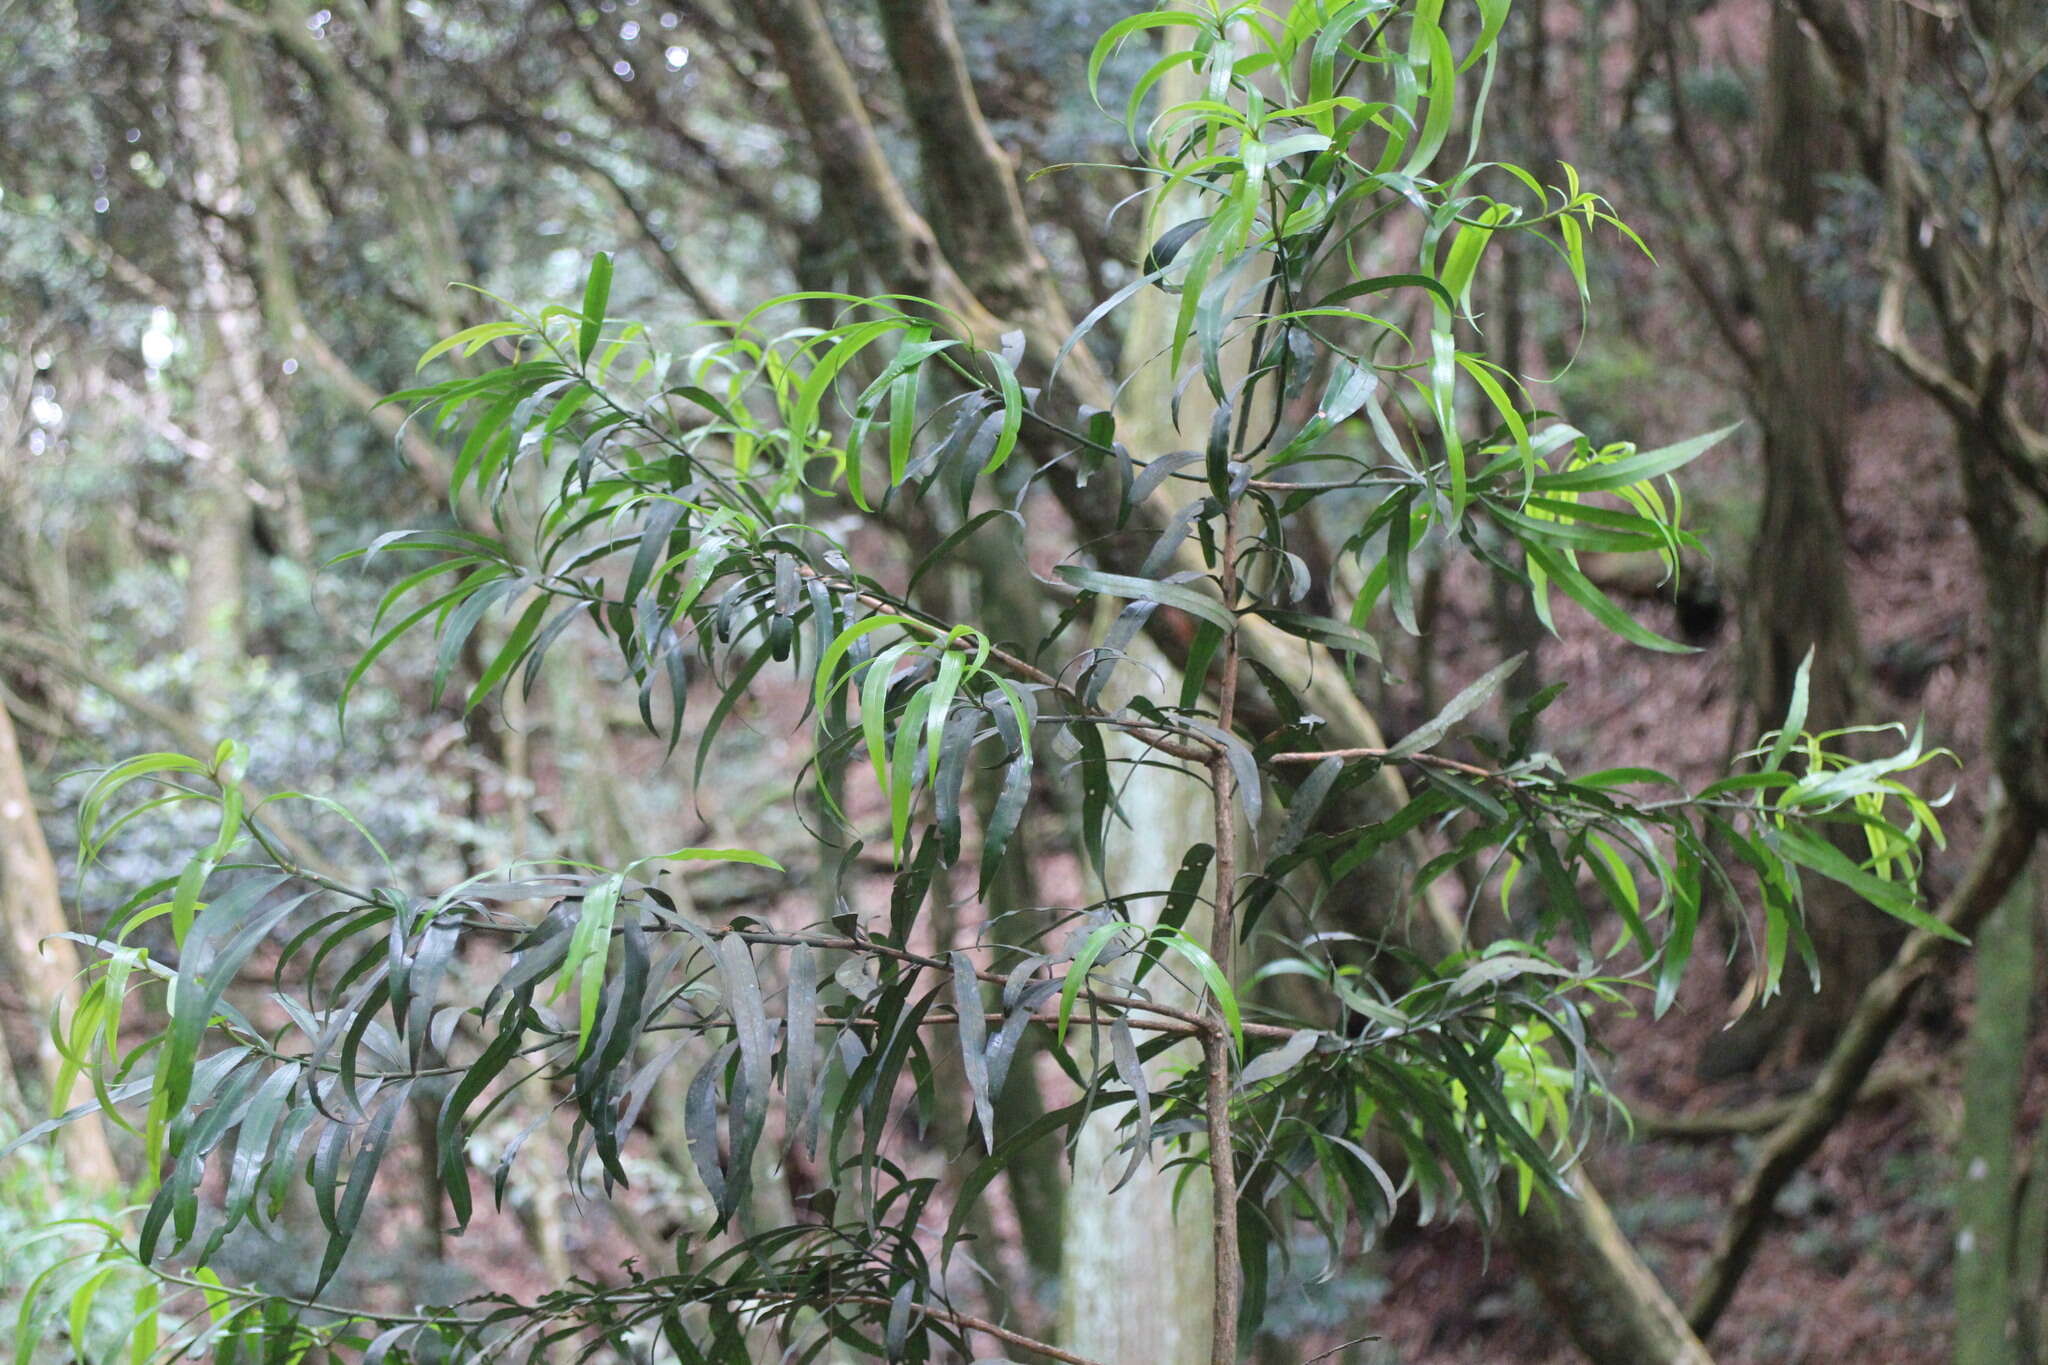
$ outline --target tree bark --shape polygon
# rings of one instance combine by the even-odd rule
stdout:
[[[1979,935],[1975,1008],[1964,1063],[1962,1132],[1956,1155],[1958,1170],[1955,1205],[1955,1365],[2021,1365],[2018,1313],[2032,1307],[2016,1295],[2015,1268],[2019,1206],[2015,1200],[2014,1139],[2026,1079],[2035,970],[2036,899],[2028,879],[2022,878]]]
[[[1849,332],[1840,311],[1816,286],[1811,256],[1828,177],[1847,167],[1830,81],[1818,68],[1793,11],[1777,6],[1768,19],[1766,147],[1757,165],[1763,199],[1751,254],[1759,265],[1752,278],[1719,286],[1754,290],[1762,344],[1746,347],[1749,400],[1761,427],[1762,503],[1748,558],[1744,654],[1757,730],[1771,729],[1785,721],[1802,661],[1810,655],[1805,728],[1819,733],[1856,722],[1863,674],[1861,641],[1849,589],[1845,499],[1849,462]],[[1815,981],[1799,956],[1787,968],[1783,992],[1707,1042],[1701,1071],[1710,1078],[1749,1070],[1782,1041],[1803,1061],[1824,1057],[1864,987],[1882,968],[1899,935],[1855,896],[1817,877],[1807,876],[1805,926],[1824,970]]]
[[[821,190],[830,213],[857,234],[871,266],[893,289],[918,295],[954,314],[954,325],[980,344],[993,345],[1002,329],[995,317],[973,293],[941,250],[935,233],[908,199],[865,112],[858,89],[816,0],[759,0],[754,20],[773,48],[815,152]]]
[[[1109,1192],[1129,1159],[1116,1151],[1121,1113],[1101,1109],[1087,1117],[1074,1153],[1064,1221],[1060,1344],[1079,1354],[1106,1361],[1198,1362],[1210,1358],[1214,1273],[1208,1227],[1213,1195],[1206,1172],[1189,1176],[1163,1168],[1154,1154],[1121,1190]],[[1208,804],[1199,772],[1151,766],[1137,771],[1119,798],[1130,824],[1112,831],[1104,873],[1109,893],[1156,892],[1170,885],[1184,850],[1209,838]],[[1189,1041],[1159,1058],[1153,1068],[1202,1063],[1199,1046]],[[1145,983],[1167,1003],[1189,1007],[1157,971]],[[1161,899],[1133,902],[1133,922],[1156,918]],[[1110,741],[1133,759],[1148,756],[1134,740],[1122,737]],[[1203,935],[1193,915],[1187,932]]]
[[[33,1057],[39,1080],[46,1091],[56,1083],[64,1065],[51,1030],[60,1016],[67,1018],[79,1002],[79,957],[70,941],[55,937],[70,929],[63,907],[57,870],[37,818],[16,733],[6,706],[0,703],[0,970],[15,986],[24,1008],[26,1029],[32,1041],[20,1051]],[[61,1128],[58,1139],[70,1176],[91,1192],[110,1192],[121,1187],[121,1178],[102,1128],[94,1121],[81,1121]],[[64,1093],[47,1095],[51,1110],[61,1112],[91,1096],[81,1077],[67,1086]]]
[[[2018,1184],[2018,1207],[2015,1218],[2012,1288],[2016,1322],[2023,1360],[2034,1365],[2048,1359],[2048,1123],[2039,1124],[2029,1148],[2022,1177]]]
[[[1809,728],[1834,728],[1852,721],[1861,665],[1857,626],[1848,591],[1844,499],[1849,460],[1848,334],[1839,310],[1815,288],[1809,261],[1827,177],[1845,168],[1828,83],[1812,61],[1795,15],[1780,6],[1771,10],[1766,81],[1769,121],[1763,165],[1768,178],[1760,243],[1759,322],[1768,342],[1754,400],[1763,434],[1763,509],[1750,557],[1752,696],[1762,727],[1785,717],[1802,657],[1813,650],[1808,696]]]
[[[946,208],[931,218],[939,243],[971,289],[999,318],[1062,338],[1072,327],[1032,235],[1011,161],[996,142],[982,113],[946,0],[878,0],[883,29],[893,65],[903,83],[909,117],[920,146],[922,181],[927,199]]]
[[[1120,1192],[1108,1193],[1126,1160],[1114,1155],[1119,1114],[1099,1111],[1087,1118],[1075,1155],[1068,1193],[1062,1259],[1062,1345],[1101,1360],[1195,1362],[1209,1359],[1216,1346],[1210,1317],[1219,1278],[1208,1234],[1216,1198],[1206,1170],[1185,1180],[1150,1160]],[[1128,822],[1113,827],[1107,840],[1103,884],[1109,894],[1160,892],[1171,885],[1185,851],[1212,838],[1211,802],[1200,767],[1157,764],[1135,768],[1119,800]],[[1174,375],[1161,355],[1172,320],[1170,296],[1148,289],[1131,304],[1123,353],[1152,359],[1130,376],[1118,402],[1119,437],[1138,451],[1168,450],[1182,443],[1171,421]],[[1139,682],[1145,691],[1173,696],[1181,682],[1175,668],[1150,648],[1121,666],[1102,698],[1119,706]],[[1213,410],[1199,384],[1187,392],[1180,420],[1187,430],[1205,430]],[[1204,1065],[1203,1050],[1191,1040],[1161,1057],[1154,1066]],[[1129,760],[1158,759],[1121,733],[1105,741]],[[1131,902],[1131,920],[1144,925],[1163,909],[1163,897]],[[1209,938],[1209,915],[1199,905],[1183,928],[1200,941]],[[1242,373],[1244,347],[1240,343],[1223,357],[1226,373]],[[1146,1266],[1147,1293],[1131,1294],[1130,1273],[1134,1266]],[[1185,72],[1168,77],[1166,99],[1184,98]],[[1156,971],[1146,985],[1174,994],[1171,983]],[[1213,873],[1203,888],[1205,898],[1216,894]],[[1185,994],[1168,1002],[1188,1007]]]
[[[243,572],[251,508],[240,458],[257,436],[239,375],[253,363],[247,353],[256,343],[260,322],[248,285],[231,259],[225,218],[238,208],[241,169],[230,102],[204,47],[187,40],[178,51],[175,92],[181,128],[185,135],[185,188],[193,203],[204,207],[183,237],[189,247],[186,322],[204,339],[190,423],[199,440],[187,453],[191,464],[187,516],[190,530],[184,623],[187,650],[194,657],[194,708],[205,722],[217,720],[227,709],[231,679],[243,656]]]
[[[1542,1290],[1548,1305],[1593,1365],[1711,1365],[1711,1356],[1617,1224],[1604,1199],[1583,1174],[1570,1176],[1570,1195],[1536,1194],[1524,1214],[1506,1216],[1503,1225],[1524,1269]],[[1512,1179],[1503,1186],[1503,1200],[1512,1201],[1515,1196]]]

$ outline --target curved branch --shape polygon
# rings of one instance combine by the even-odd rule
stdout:
[[[1887,1042],[1903,1020],[1913,994],[1940,959],[1944,939],[1916,930],[1900,947],[1891,965],[1865,990],[1818,1079],[1794,1111],[1762,1144],[1757,1161],[1738,1193],[1687,1311],[1687,1318],[1700,1336],[1708,1335],[1728,1305],[1757,1249],[1776,1197],[1848,1111]],[[1969,871],[1941,908],[1940,920],[1953,930],[1968,936],[2002,900],[2029,860],[2040,830],[2031,817],[2008,805],[1994,812]]]
[[[1589,1360],[1606,1363],[1627,1361],[1632,1365],[1711,1365],[1711,1356],[1618,1225],[1608,1205],[1581,1170],[1570,1174],[1566,1192],[1540,1192],[1520,1216],[1504,1211],[1502,1227],[1524,1269],[1542,1287],[1545,1297]],[[1518,1193],[1510,1186],[1502,1197],[1511,1202]]]
[[[921,151],[921,167],[932,201],[948,208],[933,221],[942,245],[967,282],[998,315],[1046,338],[1067,336],[1073,324],[1033,239],[1012,164],[990,131],[972,83],[947,0],[880,0],[878,6],[886,45],[906,97],[906,108]],[[1077,351],[1070,360],[1092,369],[1092,358]]]
[[[754,21],[774,49],[817,159],[827,215],[848,223],[889,287],[927,297],[952,314],[960,329],[981,344],[994,345],[1002,327],[946,259],[928,222],[917,212],[893,170],[860,98],[858,87],[816,0],[759,0]]]
[[[1799,1111],[1803,1096],[1790,1095],[1738,1108],[1719,1109],[1696,1113],[1675,1113],[1632,1104],[1628,1111],[1636,1137],[1675,1142],[1710,1142],[1733,1137],[1763,1135],[1778,1129]],[[1851,1104],[1868,1104],[1914,1090],[1932,1079],[1933,1069],[1916,1065],[1900,1065],[1874,1070],[1852,1096]]]

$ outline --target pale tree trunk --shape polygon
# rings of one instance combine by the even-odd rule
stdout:
[[[953,310],[965,331],[988,342],[1007,325],[1024,324],[1034,357],[1048,357],[1071,325],[1029,247],[1009,169],[988,137],[943,6],[933,0],[891,0],[882,11],[929,176],[982,209],[983,233],[952,243],[962,256],[956,264],[908,201],[863,111],[853,78],[836,50],[820,7],[810,0],[766,0],[755,19],[790,78],[790,92],[817,149],[825,193],[848,208],[871,263],[888,287],[922,294]],[[1205,1179],[1192,1175],[1174,1209],[1174,1181],[1147,1169],[1111,1199],[1113,1119],[1097,1114],[1082,1137],[1068,1193],[1061,1259],[1063,1345],[1090,1358],[1119,1361],[1204,1359],[1208,1353],[1213,1286]],[[1188,845],[1208,839],[1212,818],[1205,788],[1189,776],[1141,768],[1119,794],[1133,826],[1117,829],[1108,873],[1110,891],[1163,891]],[[1126,392],[1124,439],[1134,450],[1172,449],[1172,432],[1159,429],[1169,407]],[[1067,387],[1103,404],[1109,391],[1084,347],[1068,358]],[[1165,325],[1153,306],[1154,321],[1133,318],[1134,338]],[[1158,348],[1134,339],[1128,353],[1142,356]],[[1157,914],[1157,900],[1139,903],[1138,914]]]
[[[1186,1176],[1149,1162],[1120,1191],[1108,1193],[1128,1160],[1115,1154],[1119,1113],[1101,1110],[1087,1118],[1076,1150],[1067,1199],[1062,1262],[1062,1345],[1092,1359],[1114,1362],[1146,1360],[1192,1362],[1210,1358],[1216,1271],[1209,1227],[1215,1197],[1207,1169]],[[1214,807],[1203,769],[1167,765],[1135,739],[1120,735],[1107,741],[1110,751],[1131,760],[1148,759],[1118,791],[1125,822],[1113,825],[1105,843],[1104,885],[1109,894],[1161,892],[1170,887],[1186,850],[1214,838]],[[1170,340],[1176,297],[1148,288],[1133,301],[1121,349],[1129,379],[1118,399],[1118,438],[1135,452],[1166,452],[1189,443],[1181,432],[1206,432],[1214,406],[1202,384],[1191,385],[1183,398],[1179,431],[1172,425],[1174,374],[1163,353]],[[1180,675],[1149,645],[1120,668],[1103,701],[1120,704],[1129,694],[1117,683],[1170,697],[1179,690]],[[1201,1065],[1201,1049],[1190,1042],[1163,1054],[1154,1067]],[[1191,97],[1194,80],[1185,67],[1164,82],[1166,103]],[[1155,922],[1165,900],[1155,896],[1133,902],[1127,916],[1140,925]],[[1199,940],[1209,940],[1208,917],[1198,906],[1184,928]],[[1227,374],[1242,374],[1246,347],[1240,342],[1223,356]],[[1156,969],[1146,985],[1159,992],[1171,989]],[[1214,897],[1214,875],[1203,886],[1203,897]]]
[[[1979,934],[1976,957],[1977,991],[1963,1078],[1964,1118],[1956,1158],[1959,1167],[1955,1211],[1955,1365],[2022,1365],[2021,1314],[2032,1310],[2033,1300],[2022,1298],[2014,1272],[2022,1251],[2018,1241],[2021,1205],[2015,1202],[2015,1136],[2027,1073],[2030,1016],[2036,969],[2035,940],[2036,903],[2031,880],[2023,878]]]
[[[237,35],[223,34],[209,49],[188,41],[180,51],[175,91],[186,143],[185,189],[195,207],[195,223],[187,234],[185,318],[202,343],[185,452],[191,463],[191,545],[185,615],[187,645],[198,661],[197,696],[202,720],[219,713],[228,681],[243,656],[245,558],[251,519],[258,503],[277,518],[286,550],[304,573],[317,568],[313,535],[290,449],[285,414],[276,394],[269,328],[255,280],[229,222],[249,221],[259,257],[280,249],[260,199],[267,192],[243,138],[266,139],[248,87],[249,50]]]
[[[187,518],[190,529],[184,623],[186,647],[195,660],[194,706],[203,721],[216,720],[225,709],[230,679],[243,654],[243,555],[252,508],[238,457],[250,444],[243,392],[235,377],[240,353],[252,347],[260,320],[228,253],[227,228],[219,216],[233,210],[238,198],[239,164],[229,100],[201,45],[187,41],[178,53],[175,98],[188,161],[187,188],[195,203],[208,209],[185,236],[190,252],[186,321],[203,341],[194,387]]]
[[[1213,1196],[1207,1170],[1185,1175],[1149,1161],[1122,1189],[1109,1193],[1128,1160],[1115,1152],[1120,1111],[1100,1109],[1085,1121],[1070,1176],[1062,1252],[1061,1344],[1088,1358],[1106,1361],[1197,1361],[1209,1358],[1215,1273],[1209,1227]],[[1102,884],[1110,895],[1162,892],[1171,885],[1187,849],[1213,839],[1214,812],[1204,770],[1167,764],[1137,740],[1120,734],[1105,741],[1112,755],[1148,765],[1135,767],[1117,795],[1125,820],[1113,824],[1106,840]],[[1119,437],[1137,451],[1167,450],[1183,443],[1168,421],[1172,376],[1163,362],[1153,362],[1137,374],[1125,391]],[[1127,356],[1151,357],[1163,347],[1171,323],[1170,296],[1150,290],[1134,306],[1123,348]],[[1103,701],[1114,705],[1129,696],[1118,684],[1176,693],[1180,677],[1156,650],[1145,644],[1119,670]],[[1181,418],[1188,430],[1206,430],[1209,416],[1204,396],[1190,389]],[[1201,1064],[1201,1047],[1189,1042],[1162,1055],[1151,1069]],[[1126,916],[1143,927],[1155,922],[1165,900],[1157,895],[1131,903]],[[1192,1002],[1155,971],[1146,985],[1168,1002],[1190,1008]],[[1198,909],[1183,928],[1199,940],[1207,940],[1206,916]],[[1202,894],[1213,895],[1213,877]]]
[[[242,548],[250,508],[232,466],[222,462],[194,470],[194,481],[187,494],[187,514],[191,531],[185,599],[185,645],[195,662],[193,692],[195,713],[204,723],[218,719],[226,709],[231,673],[242,656]]]
[[[222,352],[239,411],[246,419],[246,462],[260,477],[263,504],[282,520],[284,546],[302,571],[312,577],[318,570],[316,546],[278,392],[282,370],[269,363],[281,352],[271,342],[282,330],[266,311],[259,284],[272,259],[285,251],[265,201],[273,192],[269,170],[284,154],[273,127],[265,121],[251,83],[250,48],[237,36],[224,35],[213,58],[233,114],[230,129],[238,172],[233,201],[248,204],[250,233],[256,261],[240,263],[233,278],[232,310],[221,317]]]
[[[14,1135],[29,1125],[31,1112],[20,1091],[14,1071],[12,1059],[4,1034],[0,1032],[0,1134],[11,1140]]]
[[[70,941],[53,937],[68,931],[56,866],[38,823],[15,730],[6,706],[0,703],[0,972],[13,982],[27,1017],[23,1022],[33,1041],[29,1049],[45,1089],[57,1080],[63,1063],[50,1029],[60,1011],[66,1018],[79,1002],[79,957]],[[89,1191],[112,1191],[120,1186],[120,1176],[100,1125],[90,1119],[65,1126],[58,1139],[71,1178]],[[74,1080],[63,1094],[49,1095],[50,1107],[58,1112],[90,1098],[90,1090],[81,1080]]]
[[[1110,1362],[1193,1362],[1209,1358],[1214,1277],[1209,1227],[1212,1195],[1206,1170],[1184,1176],[1150,1159],[1119,1191],[1109,1192],[1129,1160],[1118,1151],[1120,1110],[1102,1109],[1088,1116],[1076,1147],[1067,1196],[1061,1264],[1061,1345],[1087,1358]],[[1141,767],[1119,795],[1128,824],[1115,826],[1106,842],[1107,884],[1111,894],[1160,891],[1170,886],[1185,850],[1210,838],[1211,802],[1200,769]],[[1200,1046],[1185,1043],[1158,1058],[1150,1070],[1201,1063]],[[1189,1001],[1155,970],[1145,985],[1167,1003],[1188,1007]],[[1132,922],[1155,922],[1162,898],[1133,902]],[[1120,737],[1109,744],[1128,759],[1158,758],[1133,740]],[[1165,668],[1155,655],[1126,666]],[[1206,936],[1192,915],[1187,930],[1199,938]]]

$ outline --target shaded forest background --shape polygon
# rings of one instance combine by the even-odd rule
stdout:
[[[573,296],[593,251],[614,252],[613,310],[672,333],[773,290],[932,291],[878,240],[872,181],[804,99],[820,14],[913,213],[932,234],[908,259],[969,275],[997,309],[1080,311],[1132,280],[1144,252],[1117,120],[1093,106],[1080,75],[1096,35],[1126,9],[1107,0],[898,4],[824,4],[547,0],[0,4],[0,740],[0,1125],[40,1111],[61,1065],[43,1027],[78,965],[56,931],[97,926],[131,888],[173,869],[176,824],[72,881],[73,770],[234,734],[253,748],[252,785],[330,795],[362,816],[405,873],[441,882],[543,851],[611,865],[649,847],[747,845],[792,871],[716,867],[686,884],[698,912],[806,918],[824,879],[789,786],[798,695],[764,695],[724,741],[700,791],[644,730],[608,651],[570,635],[532,697],[430,709],[431,644],[410,638],[382,656],[339,731],[333,706],[392,570],[326,567],[382,530],[462,518],[440,501],[454,453],[383,404],[433,340],[494,313],[477,288],[524,303]],[[1416,726],[1499,655],[1530,650],[1515,696],[1564,681],[1544,743],[1576,768],[1639,760],[1703,783],[1785,712],[1797,663],[1813,647],[1815,728],[1915,715],[1960,761],[1932,898],[1955,886],[1995,804],[2040,811],[2048,701],[2039,682],[2043,508],[2042,238],[2048,230],[2048,27],[2024,5],[1840,7],[1817,0],[1519,0],[1491,95],[1491,137],[1504,160],[1580,166],[1657,253],[1603,252],[1590,330],[1564,272],[1520,248],[1489,259],[1492,343],[1594,436],[1659,442],[1742,419],[1740,435],[1684,483],[1707,552],[1671,585],[1615,569],[1602,586],[1698,654],[1621,653],[1573,617],[1548,636],[1519,596],[1445,554],[1416,583],[1423,635],[1394,646],[1402,687],[1366,693],[1390,734]],[[1710,1337],[1718,1361],[2038,1361],[2048,1082],[2038,901],[2025,882],[1969,953],[1935,960],[1857,1103],[1774,1199],[1759,1251]],[[1824,982],[1745,1015],[1754,975],[1729,905],[1706,930],[1729,964],[1691,977],[1676,1026],[1612,1020],[1610,1081],[1628,1106],[1589,1159],[1623,1232],[1680,1302],[1707,1267],[1733,1193],[1899,947],[1887,921],[1814,897]],[[1440,1362],[1581,1359],[1526,1258],[1461,1223],[1397,1227],[1326,1282],[1282,1284],[1260,1344],[1264,1359]],[[417,1197],[381,1208],[333,1293],[444,1301],[486,1287],[520,1294],[649,1259],[702,1208],[681,1133],[657,1104],[631,1192],[604,1204],[541,1181],[459,1242],[437,1233],[435,1174],[420,1162]],[[1084,1311],[1078,1264],[1141,1267],[1162,1253],[1139,1225],[1080,1218],[1056,1166],[1017,1171],[984,1196],[989,1302],[1036,1324]],[[102,1199],[120,1155],[80,1127],[54,1169],[18,1159],[0,1168],[0,1309],[37,1268],[9,1240]],[[977,199],[984,133],[1007,163],[1059,299],[974,268],[1002,214]],[[949,145],[915,130],[945,66],[905,36],[958,44],[986,122]],[[1049,817],[1023,831],[1044,886],[1080,879],[1072,829]],[[305,1252],[247,1237],[240,1272],[288,1284]],[[301,857],[354,858],[343,827],[295,815]],[[898,1158],[936,1168],[968,1122],[948,1111]],[[965,566],[932,589],[968,602],[1031,596]],[[805,1193],[795,1163],[759,1183],[769,1207]],[[936,529],[903,518],[859,533],[928,546]],[[1140,59],[1109,67],[1104,104],[1119,111]]]

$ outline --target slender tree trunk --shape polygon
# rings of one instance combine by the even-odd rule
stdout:
[[[2020,1199],[2015,1221],[2012,1293],[2022,1359],[2029,1365],[2039,1365],[2048,1360],[2048,1123],[2039,1124],[2027,1155],[2027,1163],[2018,1186]]]
[[[1548,0],[1524,0],[1509,11],[1509,36],[1502,48],[1506,87],[1517,108],[1527,113],[1502,129],[1510,158],[1540,178],[1551,174],[1555,157],[1549,124],[1548,63]],[[1502,685],[1502,703],[1512,711],[1543,689],[1540,656],[1547,634],[1536,614],[1528,585],[1497,572],[1488,576],[1490,617],[1499,656],[1525,655],[1525,664]],[[1529,372],[1533,351],[1540,355],[1542,338],[1534,326],[1532,303],[1541,299],[1540,284],[1533,288],[1527,268],[1531,253],[1510,236],[1497,249],[1500,355],[1509,370],[1519,376]],[[1520,563],[1519,545],[1504,547],[1512,563]],[[1423,715],[1435,715],[1434,707],[1423,707]]]
[[[1209,1358],[1214,1277],[1208,1228],[1212,1198],[1206,1171],[1184,1177],[1151,1158],[1121,1190],[1109,1193],[1129,1158],[1117,1151],[1119,1112],[1103,1109],[1088,1116],[1075,1151],[1067,1198],[1063,1248],[1060,1344],[1085,1357],[1112,1362],[1196,1362]],[[1113,830],[1107,844],[1106,880],[1110,893],[1156,892],[1170,885],[1185,849],[1209,839],[1209,803],[1199,770],[1139,768],[1119,798],[1130,824]],[[1201,1065],[1200,1047],[1191,1041],[1161,1056],[1152,1066]],[[1134,902],[1134,923],[1156,917],[1161,900]],[[1134,740],[1117,738],[1128,759],[1153,757]],[[1149,980],[1170,1003],[1186,1006],[1156,972]],[[1107,1035],[1099,1040],[1107,1057]]]
[[[238,208],[241,176],[231,104],[205,48],[187,40],[177,55],[175,98],[185,142],[185,188],[198,210],[189,234],[187,322],[203,340],[189,426],[199,440],[188,453],[192,461],[187,520],[190,530],[184,621],[186,646],[195,660],[194,705],[203,722],[217,720],[226,707],[231,678],[243,655],[243,571],[251,508],[240,460],[254,445],[245,389],[236,374],[254,365],[248,354],[259,344],[261,322],[250,288],[231,258],[226,218]]]
[[[2022,1365],[2018,1313],[2032,1307],[2016,1295],[2015,1268],[2019,1209],[2015,1201],[2015,1132],[2027,1071],[2035,966],[2036,899],[2031,879],[2023,878],[1978,935],[1976,999],[1963,1076],[1964,1117],[1956,1158],[1959,1167],[1955,1208],[1955,1365]]]
[[[1186,1177],[1149,1162],[1115,1195],[1108,1192],[1128,1160],[1115,1153],[1118,1113],[1100,1110],[1088,1117],[1076,1149],[1067,1200],[1062,1261],[1062,1345],[1090,1358],[1117,1362],[1147,1360],[1193,1362],[1209,1358],[1216,1272],[1208,1230],[1213,1202],[1206,1170]],[[1109,894],[1160,892],[1171,885],[1185,851],[1211,839],[1212,812],[1201,769],[1156,765],[1136,768],[1118,797],[1128,823],[1112,827],[1101,872]],[[1140,450],[1166,450],[1182,443],[1170,423],[1172,375],[1163,360],[1155,360],[1136,372],[1122,394],[1120,438]],[[1169,295],[1149,290],[1134,302],[1124,343],[1125,355],[1150,358],[1160,351],[1171,320]],[[1148,647],[1119,670],[1116,683],[1142,680],[1171,694],[1179,685],[1176,671]],[[1187,430],[1205,430],[1209,416],[1197,386],[1187,394],[1181,422]],[[1202,1064],[1200,1047],[1191,1042],[1162,1056],[1153,1066]],[[1106,742],[1131,760],[1159,757],[1119,734]],[[1141,924],[1156,917],[1164,901],[1155,897],[1132,903],[1131,920]],[[1190,916],[1187,932],[1205,939],[1200,912]],[[1103,697],[1114,702],[1124,693],[1113,683]]]
[[[1802,658],[1814,651],[1807,702],[1810,728],[1835,727],[1853,718],[1860,671],[1857,625],[1848,592],[1844,500],[1849,461],[1848,333],[1839,309],[1817,289],[1810,254],[1828,177],[1847,163],[1841,136],[1828,131],[1834,101],[1791,11],[1778,6],[1771,11],[1767,76],[1769,123],[1764,163],[1771,178],[1761,245],[1760,319],[1768,344],[1760,391],[1755,396],[1763,438],[1763,511],[1750,559],[1752,698],[1766,727],[1785,716]]]
[[[237,469],[218,453],[212,461],[192,471],[185,512],[191,529],[184,603],[185,647],[194,659],[193,710],[205,725],[220,719],[229,702],[229,680],[243,655],[242,616],[243,549],[250,511]]]
[[[61,1074],[62,1059],[50,1030],[59,1012],[66,1017],[78,1004],[79,957],[70,941],[54,937],[69,930],[61,899],[58,872],[37,818],[16,733],[5,705],[0,703],[0,973],[12,981],[27,1017],[21,1021],[33,1044],[20,1050],[34,1057],[40,1083],[47,1091]],[[95,1120],[74,1123],[61,1130],[60,1142],[70,1176],[87,1190],[101,1192],[116,1190],[122,1182],[103,1131]],[[51,1109],[61,1111],[90,1097],[83,1081],[73,1081],[63,1094],[48,1095]]]
[[[1966,507],[1985,590],[1985,632],[1990,690],[1988,747],[2007,797],[2038,822],[2048,823],[2048,651],[2048,506],[2022,486],[2011,472],[2027,455],[1998,425],[1995,413],[1957,424],[1957,450]]]

